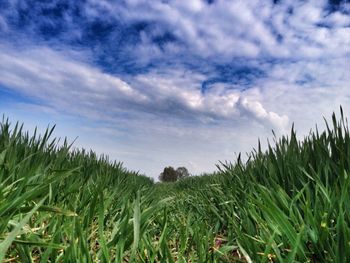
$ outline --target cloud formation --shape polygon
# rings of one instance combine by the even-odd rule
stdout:
[[[223,87],[218,86],[211,88],[208,92],[203,94],[200,89],[201,82],[206,79],[204,75],[191,72],[173,71],[162,73],[151,72],[134,76],[134,85],[129,84],[117,77],[103,72],[84,63],[75,61],[65,55],[47,48],[32,48],[23,52],[2,46],[0,54],[0,82],[3,86],[10,87],[27,96],[31,96],[54,108],[88,117],[95,116],[99,118],[104,115],[106,119],[112,118],[122,112],[131,113],[145,112],[155,115],[167,115],[164,117],[189,119],[199,122],[216,122],[221,119],[236,119],[243,112],[250,112],[252,119],[265,120],[278,127],[284,127],[287,123],[287,117],[280,117],[277,113],[267,112],[259,102],[249,100],[242,91],[228,90]]]
[[[110,141],[105,143],[104,150],[132,162],[132,166],[137,167],[137,160],[148,153],[152,152],[147,170],[153,165],[152,172],[173,159],[179,161],[180,155],[186,153],[184,158],[195,167],[205,167],[204,163],[225,159],[234,151],[249,150],[259,136],[262,140],[273,129],[280,134],[286,133],[294,121],[302,135],[325,115],[326,117],[342,103],[347,113],[346,106],[349,102],[350,34],[350,4],[346,1],[287,1],[227,1],[223,0],[209,1],[198,0],[188,1],[125,0],[118,3],[105,0],[88,0],[84,2],[70,0],[43,2],[33,1],[11,0],[0,3],[0,96],[13,92],[18,98],[18,103],[26,104],[31,109],[43,107],[59,114],[81,117],[89,123],[84,126],[87,133],[92,129],[106,135],[120,148],[119,154],[109,148]],[[190,160],[193,155],[202,156],[195,161]],[[163,150],[164,146],[175,149],[169,152]],[[205,170],[193,168],[197,173]],[[157,164],[159,158],[163,160],[162,164]],[[102,148],[97,142],[95,147]]]
[[[50,41],[93,48],[103,62],[133,59],[135,63],[142,62],[152,62],[165,56],[174,58],[179,55],[221,62],[230,62],[234,57],[255,58],[263,57],[278,58],[310,58],[347,54],[349,50],[349,15],[349,4],[344,1],[317,1],[239,1],[228,1],[220,0],[209,3],[202,0],[184,1],[162,1],[128,0],[116,3],[104,0],[88,0],[84,4],[66,0],[40,4],[36,1],[12,1],[2,4],[2,20],[17,31],[24,32]],[[106,53],[119,56],[112,58],[103,57]]]

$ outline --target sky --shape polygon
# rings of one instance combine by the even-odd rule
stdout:
[[[345,115],[350,116],[350,0],[266,0],[262,1],[254,0],[190,0],[186,1],[156,0],[1,0],[0,5],[0,113],[10,118],[11,122],[23,122],[29,131],[37,127],[43,132],[48,125],[57,125],[55,136],[76,140],[74,145],[109,155],[110,159],[123,162],[125,167],[156,179],[165,166],[186,166],[192,175],[215,171],[218,162],[235,161],[239,152],[246,153],[256,147],[259,139],[265,146],[273,131],[279,136],[288,134],[293,123],[300,138],[307,135],[316,124],[322,128],[323,117],[327,118],[342,105]]]

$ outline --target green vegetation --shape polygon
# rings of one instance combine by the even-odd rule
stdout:
[[[55,139],[50,139],[52,128],[42,136],[25,134],[17,124],[13,128],[7,120],[2,122],[0,133],[0,261],[9,262],[252,262],[350,262],[350,136],[347,123],[342,114],[339,122],[333,114],[332,125],[320,134],[317,130],[301,142],[297,141],[294,129],[289,136],[278,140],[264,152],[259,147],[251,153],[248,162],[242,163],[240,156],[235,164],[220,164],[217,174],[198,177],[188,177],[173,183],[154,184],[150,179],[125,170],[119,163],[112,163],[104,156],[98,157],[92,152],[72,150],[66,141],[59,145]]]
[[[183,167],[179,167],[175,170],[174,168],[170,166],[171,167],[165,167],[162,173],[160,174],[159,179],[162,182],[174,182],[181,179],[185,178],[189,176],[189,172],[188,172],[187,168]]]

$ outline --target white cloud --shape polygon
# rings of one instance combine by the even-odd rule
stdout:
[[[17,51],[3,45],[0,54],[0,84],[12,88],[23,94],[41,100],[46,104],[54,108],[88,117],[100,118],[104,116],[109,119],[121,113],[127,112],[137,114],[141,111],[145,111],[151,114],[162,114],[169,117],[207,122],[216,119],[234,119],[238,117],[240,109],[237,104],[238,100],[244,101],[245,109],[250,108],[259,101],[249,102],[243,93],[235,90],[231,91],[220,87],[213,87],[203,95],[200,89],[202,82],[206,79],[204,75],[190,71],[176,70],[166,70],[162,72],[152,72],[136,76],[133,84],[129,84],[117,77],[103,72],[82,62],[78,62],[61,53],[47,48],[34,47],[23,51]],[[262,117],[256,111],[252,111],[252,116],[260,120],[266,120],[275,125],[275,121],[270,117]]]
[[[239,102],[239,106],[243,109],[243,112],[246,112],[254,117],[259,120],[265,121],[266,120],[273,124],[275,129],[277,128],[278,131],[282,130],[284,133],[288,123],[288,116],[284,115],[280,116],[276,113],[271,111],[267,111],[260,102],[256,101],[250,101],[250,100],[246,98],[242,98]]]
[[[107,74],[82,62],[79,62],[60,53],[52,50],[46,47],[34,47],[21,51],[17,51],[2,44],[0,54],[0,83],[5,86],[15,89],[21,93],[42,100],[53,107],[76,111],[80,112],[84,110],[82,106],[86,105],[88,106],[94,105],[98,108],[109,102],[122,102],[137,103],[147,101],[148,98],[118,78]]]
[[[184,53],[198,56],[216,61],[229,61],[236,56],[254,58],[264,56],[282,58],[318,58],[326,56],[340,56],[346,54],[350,51],[349,38],[349,16],[339,12],[330,14],[326,11],[327,1],[281,1],[277,6],[270,1],[217,1],[208,6],[204,1],[169,1],[165,2],[157,1],[131,0],[126,2],[126,6],[109,3],[106,9],[111,17],[121,17],[127,23],[146,21],[156,23],[152,30],[147,30],[147,35],[139,46],[139,51],[157,49],[157,45],[148,38],[153,34],[158,35],[167,32],[171,32],[178,38],[179,42],[166,45],[163,51],[158,50],[158,55],[163,52],[168,53]],[[323,24],[331,24],[333,27],[318,27]],[[105,1],[100,1],[100,5],[107,5]]]
[[[191,57],[195,56],[217,62],[229,62],[236,57],[257,58],[313,58],[342,56],[350,53],[349,37],[350,31],[350,16],[338,10],[330,14],[327,8],[329,1],[323,0],[301,1],[281,1],[276,5],[269,1],[229,1],[219,0],[209,5],[202,0],[184,1],[161,1],[127,0],[123,4],[102,0],[89,0],[84,4],[80,5],[84,23],[88,24],[96,21],[117,25],[110,39],[106,40],[111,47],[119,46],[120,42],[115,40],[124,29],[138,22],[151,24],[140,32],[130,32],[140,38],[140,43],[131,43],[132,47],[123,47],[133,58],[145,63],[152,60],[169,56],[174,59],[178,55]],[[63,38],[80,41],[89,25],[77,25],[74,19],[74,10],[68,10],[62,18],[66,28]],[[0,16],[0,24],[6,24],[6,17],[14,17],[19,19],[19,6],[29,8],[26,3],[13,1],[9,5],[10,7],[3,11],[3,20]],[[27,30],[34,32],[35,25],[40,32],[40,25],[51,18],[39,16],[29,23]],[[161,48],[153,39],[161,36],[167,33],[173,34],[178,40],[163,43]],[[35,4],[35,11],[50,4]]]

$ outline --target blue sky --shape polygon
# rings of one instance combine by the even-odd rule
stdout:
[[[20,120],[30,130],[37,126],[42,130],[49,124],[57,124],[56,136],[79,137],[75,145],[108,154],[113,159],[124,162],[125,166],[156,178],[165,166],[185,166],[194,174],[213,171],[218,161],[234,161],[236,153],[249,151],[257,145],[258,138],[265,142],[273,129],[278,135],[286,134],[294,122],[300,137],[305,136],[316,123],[322,126],[322,116],[328,117],[342,105],[346,114],[350,116],[350,1],[332,0],[320,0],[300,1],[296,0],[250,1],[199,0],[183,1],[124,0],[120,1],[88,0],[81,1],[71,0],[42,1],[32,0],[6,0],[0,2],[0,111],[15,121]]]

